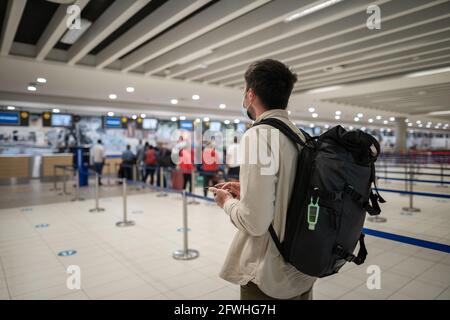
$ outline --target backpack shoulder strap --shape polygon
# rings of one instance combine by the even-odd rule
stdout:
[[[259,122],[253,124],[253,126],[257,126],[263,124],[271,126],[279,130],[287,137],[293,142],[300,145],[304,147],[307,147],[306,143],[300,138],[298,134],[293,131],[288,125],[281,120],[274,118],[266,118],[268,119],[264,119]],[[301,134],[305,135],[303,132]]]

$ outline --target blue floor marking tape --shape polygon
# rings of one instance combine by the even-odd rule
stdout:
[[[444,184],[450,184],[450,181],[442,181],[430,180],[412,179],[396,178],[392,178],[386,177],[388,178],[382,177],[376,177],[380,180],[386,180],[403,181],[407,181],[427,183]]]
[[[450,253],[450,246],[448,245],[419,239],[385,232],[371,229],[363,228],[363,232],[364,234],[373,236],[390,240],[404,243],[425,248],[439,251],[447,253]]]
[[[450,194],[442,194],[423,192],[415,192],[417,191],[412,192],[399,190],[390,189],[378,188],[379,191],[386,192],[390,192],[404,194],[411,194],[419,196],[433,197],[438,198],[443,198],[450,199]]]

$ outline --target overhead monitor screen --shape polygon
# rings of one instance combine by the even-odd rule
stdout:
[[[114,129],[118,128],[118,129],[122,128],[122,126],[121,117],[105,117],[104,120],[104,127],[106,128],[110,128]]]
[[[51,126],[58,127],[72,127],[73,122],[73,118],[72,115],[68,114],[52,114],[51,119]]]
[[[0,125],[5,125],[16,126],[20,124],[20,121],[19,112],[0,112]]]
[[[193,122],[191,121],[180,121],[180,129],[191,130],[193,130]]]
[[[209,128],[212,131],[221,131],[221,125],[223,125],[219,122],[211,122]]]
[[[157,119],[149,119],[145,118],[144,120],[143,118],[142,128],[144,129],[151,130],[155,130],[157,129],[158,121]]]

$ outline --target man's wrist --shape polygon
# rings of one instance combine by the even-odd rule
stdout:
[[[224,211],[229,215],[233,206],[240,201],[236,199],[235,199],[231,197],[226,200],[225,201],[223,207]]]

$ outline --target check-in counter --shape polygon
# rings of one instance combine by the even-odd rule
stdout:
[[[42,158],[42,173],[41,177],[47,177],[54,176],[54,166],[56,165],[71,166],[73,165],[73,155],[71,154],[52,154],[50,155],[43,155]],[[61,176],[64,174],[63,170],[56,170],[56,176]]]
[[[17,178],[26,178],[30,176],[30,163],[31,155],[0,155],[0,179]]]
[[[65,153],[63,154],[26,155],[0,155],[0,179],[21,178],[45,178],[54,176],[54,166],[57,165],[72,166],[73,160],[73,155],[69,153]],[[56,170],[56,175],[61,176],[64,174],[62,170]]]
[[[105,166],[103,170],[103,174],[108,174],[115,175],[118,173],[119,167],[122,162],[122,160],[120,156],[116,157],[107,157],[105,161]],[[109,164],[109,168],[108,166]]]

